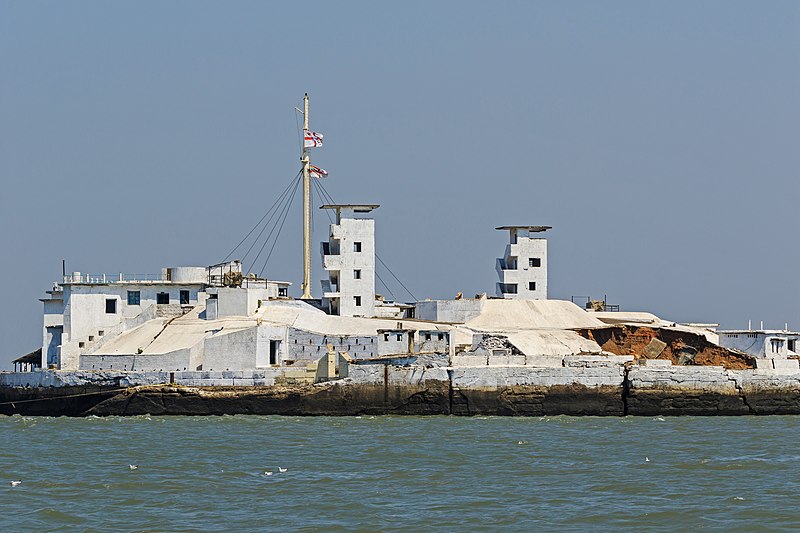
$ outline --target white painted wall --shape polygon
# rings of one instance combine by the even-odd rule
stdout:
[[[262,325],[228,333],[222,332],[205,339],[204,350],[203,370],[213,371],[228,370],[246,370],[270,367],[270,341],[280,341],[276,364],[281,364],[286,348],[287,330],[285,326]]]
[[[206,292],[210,295],[216,295],[216,298],[207,299],[206,319],[211,320],[222,317],[235,316],[251,316],[259,307],[259,301],[263,305],[273,294],[277,295],[277,285],[266,288],[251,288],[229,287],[208,288]]]
[[[547,240],[543,238],[535,238],[536,233],[531,233],[524,229],[509,229],[511,243],[506,246],[504,257],[497,260],[496,267],[500,280],[496,287],[497,296],[513,299],[547,299],[548,295],[547,254]],[[517,284],[517,294],[512,294],[502,292],[500,284]],[[536,259],[540,260],[540,266],[530,266],[529,259]],[[535,283],[535,290],[530,290],[528,286],[531,282]]]
[[[329,279],[323,282],[323,299],[334,309],[338,308],[338,316],[361,316],[370,317],[374,316],[375,296],[375,255],[374,232],[375,228],[373,219],[350,218],[343,212],[339,223],[330,225],[330,237],[328,244],[332,255],[322,255],[323,269],[329,272]],[[361,252],[354,251],[355,242],[361,242]],[[360,279],[355,279],[355,270],[360,270]],[[355,296],[360,297],[360,306],[356,305]]]
[[[789,355],[794,353],[789,351],[789,342],[793,340],[796,347],[800,347],[799,339],[800,333],[796,332],[772,331],[736,331],[734,332],[719,332],[719,342],[720,346],[741,351],[760,358],[779,358],[784,359]]]
[[[417,302],[415,310],[415,318],[420,320],[429,321],[457,323],[464,323],[480,314],[485,299],[461,299],[459,300],[429,300]]]

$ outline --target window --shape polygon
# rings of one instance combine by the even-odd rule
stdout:
[[[529,258],[529,267],[540,267],[541,265],[541,259],[539,258]]]
[[[389,335],[388,333],[384,333],[384,341],[388,341],[389,339]]]
[[[536,289],[536,282],[529,282],[528,285],[528,289],[531,291],[535,291]]]
[[[140,305],[141,299],[140,295],[140,291],[127,291],[127,305]]]
[[[440,333],[438,335],[438,340],[440,340],[440,341],[444,339],[444,334]]]
[[[354,296],[354,305],[358,307],[362,306],[361,305],[361,296]]]
[[[397,341],[401,341],[402,339],[402,335],[403,334],[400,333],[396,334],[396,339]]]
[[[285,287],[279,287],[278,290],[278,297],[287,297],[288,295],[287,288]]]
[[[361,271],[360,269],[356,269],[353,271],[353,275],[354,279],[361,279]]]
[[[789,339],[788,342],[788,350],[794,352],[796,351],[796,339]]]
[[[180,293],[180,304],[183,305],[189,305],[190,301],[190,291],[188,290],[181,290]]]
[[[426,341],[430,341],[431,339],[431,335],[430,333],[426,333],[425,335],[425,339]]]
[[[159,304],[169,304],[170,302],[170,298],[169,293],[166,293],[162,292],[157,294],[156,303]]]
[[[361,252],[362,250],[362,243],[360,242],[354,242],[354,252]]]
[[[105,312],[108,314],[116,314],[117,306],[117,300],[115,299],[106,299],[105,304]]]

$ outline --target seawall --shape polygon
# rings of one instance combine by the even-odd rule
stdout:
[[[286,376],[279,368],[252,372],[139,372],[68,372],[0,373],[0,414],[65,416],[112,415],[210,415],[233,414],[331,415],[388,414],[427,415],[501,415],[524,416],[573,415],[617,416],[630,415],[743,415],[800,414],[800,374],[780,374],[759,370],[728,370],[721,367],[679,366],[641,366],[622,363],[625,358],[566,358],[562,367],[485,366],[475,367],[351,365],[348,378],[314,384]]]

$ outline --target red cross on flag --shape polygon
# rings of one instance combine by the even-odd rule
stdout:
[[[328,172],[325,170],[313,165],[309,165],[309,176],[313,178],[324,178],[328,176]]]
[[[323,135],[319,133],[308,130],[304,130],[304,147],[307,148],[318,147],[322,146],[323,142]]]

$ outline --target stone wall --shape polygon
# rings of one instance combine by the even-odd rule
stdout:
[[[732,370],[717,366],[674,366],[665,360],[650,361],[642,365],[630,365],[626,357],[576,356],[564,358],[562,367],[499,366],[452,367],[414,363],[378,364],[368,363],[346,364],[347,377],[313,385],[315,366],[264,369],[256,371],[204,372],[84,372],[45,371],[24,373],[0,373],[0,414],[140,414],[146,412],[165,414],[227,414],[244,413],[273,414],[388,414],[517,415],[532,416],[555,415],[701,415],[800,414],[800,372],[785,375],[772,370]]]

